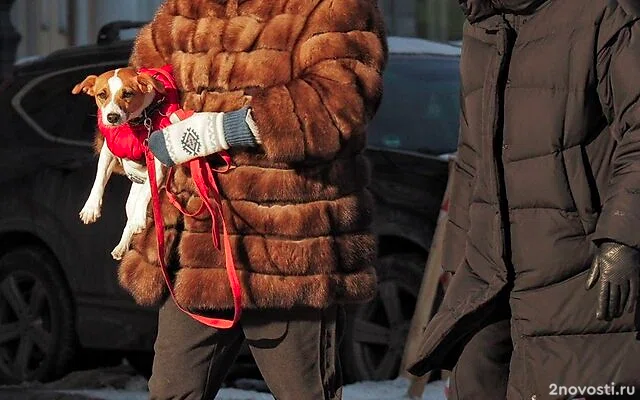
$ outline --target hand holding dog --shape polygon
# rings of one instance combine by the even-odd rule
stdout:
[[[125,174],[131,182],[141,184],[147,182],[148,174],[146,170],[146,167],[136,162],[131,161],[126,159],[122,159],[122,164]],[[193,112],[187,112],[183,110],[179,110],[176,112],[171,114],[169,118],[172,124],[178,123],[182,120],[187,118],[193,114]]]
[[[220,112],[203,112],[195,113],[189,116],[186,112],[172,114],[170,118],[172,124],[161,130],[153,132],[149,139],[149,148],[156,158],[165,165],[170,166],[185,163],[199,157],[205,157],[236,146],[255,146],[260,143],[256,126],[249,108],[243,108],[238,110],[226,113]]]
[[[640,251],[622,244],[611,242],[605,242],[600,247],[599,252],[594,258],[587,282],[587,290],[592,288],[599,282],[598,304],[596,318],[609,321],[622,315],[625,309],[629,312],[632,312],[637,301],[640,288]]]

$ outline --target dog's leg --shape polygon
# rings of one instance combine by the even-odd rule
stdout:
[[[96,177],[89,196],[84,206],[79,214],[80,218],[85,224],[89,224],[95,222],[101,215],[102,200],[105,187],[111,175],[113,169],[117,160],[108,148],[105,142],[102,146],[98,162]]]
[[[130,191],[126,203],[126,211],[127,221],[120,240],[117,246],[112,250],[112,257],[116,260],[121,260],[124,255],[129,249],[134,232],[132,225],[133,216],[135,212],[137,199],[139,198],[139,194],[143,189],[144,184],[132,183]]]
[[[113,258],[117,260],[121,259],[129,248],[133,235],[144,230],[147,224],[147,213],[148,205],[151,199],[151,188],[149,182],[141,184],[133,183],[126,205],[127,215],[128,220],[119,243],[112,252]],[[156,181],[159,187],[164,178],[164,167],[159,161],[155,160],[156,171]]]
[[[134,230],[134,233],[139,233],[146,227],[148,206],[151,199],[151,187],[148,181],[141,190],[137,199],[133,217],[132,226]],[[155,165],[157,187],[160,187],[164,179],[165,167],[156,159],[154,159]]]

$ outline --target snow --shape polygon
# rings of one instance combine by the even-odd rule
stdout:
[[[345,386],[343,390],[343,400],[395,400],[406,399],[405,394],[409,385],[409,381],[403,377],[392,381],[372,382],[361,382]],[[137,391],[104,389],[102,390],[78,390],[59,392],[61,393],[83,395],[98,400],[146,400],[148,397],[148,392],[139,390]],[[223,388],[216,397],[216,400],[273,400],[273,397],[269,394],[253,391],[230,388]],[[431,383],[426,387],[422,400],[445,400],[444,391],[445,383],[441,381]]]
[[[393,381],[371,382],[362,382],[348,385],[344,388],[343,399],[348,400],[386,400],[407,399],[405,395],[409,386],[409,380],[405,378],[399,378]],[[430,383],[425,389],[422,400],[445,400],[444,391],[445,383],[442,381]]]
[[[147,379],[137,374],[128,364],[124,363],[119,366],[73,372],[58,381],[42,384],[34,382],[15,386],[8,386],[0,387],[0,400],[50,400],[66,398],[93,400],[148,400]],[[411,381],[405,378],[399,378],[391,381],[373,382],[361,382],[344,386],[343,391],[343,400],[396,400],[407,399],[406,393]],[[234,380],[231,387],[221,388],[215,400],[274,400],[273,396],[268,393],[268,388],[262,380],[244,378]],[[426,386],[422,400],[445,400],[444,390],[445,386],[445,381],[436,381]],[[3,397],[2,394],[8,394],[10,397]]]
[[[68,391],[60,392],[58,393],[81,395],[98,400],[148,400],[148,392],[144,391],[105,390],[77,390],[75,391]],[[271,395],[264,393],[228,388],[225,389],[221,389],[216,398],[216,400],[274,400]]]

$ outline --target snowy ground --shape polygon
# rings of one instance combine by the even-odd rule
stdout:
[[[344,400],[394,400],[406,399],[405,394],[409,383],[404,379],[400,378],[394,381],[378,382],[365,382],[349,385],[344,388],[343,397]],[[84,391],[72,392],[69,394],[82,394],[92,399],[109,400],[147,400],[147,393],[142,391],[134,392],[111,391],[105,390],[98,390],[96,391]],[[272,400],[274,399],[270,394],[231,388],[225,388],[220,391],[216,397],[216,400]],[[443,389],[444,389],[444,382],[437,382],[428,385],[423,396],[422,400],[445,400]]]
[[[18,387],[0,387],[0,400],[147,400],[148,394],[146,390],[147,384],[145,379],[136,375],[126,366],[112,368],[75,372],[60,380],[46,385],[37,384]],[[395,400],[406,399],[405,395],[409,382],[403,378],[399,378],[393,381],[379,382],[363,382],[346,386],[343,393],[343,400]],[[237,385],[246,389],[232,388],[222,388],[215,400],[273,400],[272,396],[264,391],[264,384],[260,381],[246,380]],[[445,400],[444,391],[444,382],[433,382],[426,387],[422,400]],[[249,388],[258,388],[250,391]]]

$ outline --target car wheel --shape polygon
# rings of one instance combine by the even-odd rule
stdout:
[[[126,358],[129,363],[136,371],[147,379],[151,378],[152,372],[153,362],[154,356],[153,352],[139,352],[129,352],[126,356]]]
[[[421,284],[425,260],[423,256],[416,254],[394,254],[381,257],[378,261],[378,277],[379,285],[377,295],[371,302],[353,307],[349,309],[342,346],[342,360],[344,367],[345,381],[350,382],[369,380],[388,380],[397,378],[402,359],[403,351]]]
[[[75,340],[72,303],[65,283],[56,269],[55,261],[50,253],[38,247],[28,246],[9,250],[0,255],[0,381],[4,383],[18,383],[26,381],[47,381],[60,375],[72,358]]]

